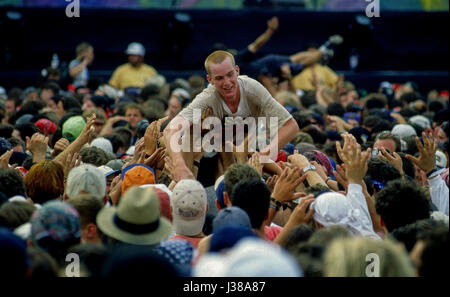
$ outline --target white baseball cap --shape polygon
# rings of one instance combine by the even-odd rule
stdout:
[[[440,168],[446,168],[447,166],[447,159],[445,154],[441,151],[437,150],[435,154],[436,154],[436,166]]]
[[[108,153],[113,154],[114,154],[113,149],[113,147],[110,141],[110,140],[107,139],[103,137],[98,137],[91,142],[91,146],[99,148]]]
[[[67,180],[66,194],[69,199],[78,195],[82,192],[90,193],[100,199],[104,198],[106,191],[106,180],[102,170],[90,164],[84,164],[74,168],[70,171]]]
[[[172,222],[174,229],[177,234],[188,236],[194,236],[201,232],[205,221],[207,209],[207,197],[205,189],[197,180],[185,179],[177,183],[173,190],[171,198],[172,214],[173,219]]]
[[[126,52],[127,55],[135,55],[144,56],[145,54],[145,50],[144,46],[140,43],[136,42],[133,42],[128,45]]]

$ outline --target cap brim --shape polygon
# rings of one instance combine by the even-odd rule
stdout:
[[[141,52],[130,51],[126,51],[126,55],[134,55],[143,56],[145,55]]]
[[[119,173],[121,173],[122,170],[120,169],[112,171],[111,171],[105,174],[105,178],[106,178],[112,175]]]
[[[206,214],[204,215],[200,218],[196,220],[189,221],[183,220],[178,216],[172,213],[172,222],[174,229],[177,234],[188,236],[193,236],[199,234],[202,230],[205,222],[206,216]]]
[[[138,245],[149,245],[156,244],[169,238],[172,233],[172,226],[170,222],[166,219],[164,217],[160,217],[159,221],[159,225],[157,229],[151,233],[143,234],[135,234],[124,231],[116,226],[114,222],[114,216],[116,213],[116,207],[110,207],[108,208],[103,208],[99,213],[96,220],[97,224],[103,233],[113,238],[126,243]]]

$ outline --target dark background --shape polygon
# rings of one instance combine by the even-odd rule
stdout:
[[[80,18],[68,18],[65,14],[65,8],[18,8],[10,9],[2,7],[0,11],[0,85],[8,89],[13,86],[25,87],[33,84],[41,69],[49,66],[53,53],[57,53],[61,62],[68,62],[75,57],[75,46],[85,40],[95,47],[95,61],[90,67],[91,76],[98,76],[106,82],[115,68],[126,61],[125,50],[129,42],[137,41],[143,43],[147,50],[145,61],[154,67],[170,81],[177,77],[187,77],[194,73],[204,75],[203,62],[214,42],[223,42],[230,48],[243,49],[265,30],[267,20],[275,15],[279,17],[280,27],[269,42],[260,50],[260,54],[275,53],[288,55],[303,50],[308,43],[313,42],[320,45],[332,34],[341,34],[345,40],[329,65],[359,87],[374,90],[383,79],[395,82],[416,81],[423,92],[433,88],[448,89],[448,12],[381,12],[381,18],[371,18],[370,28],[357,25],[355,21],[356,12],[314,12],[291,8],[266,9],[260,8],[249,8],[241,10],[157,10],[81,9]],[[360,54],[360,63],[356,71],[349,70],[349,54],[355,47]],[[7,10],[20,12],[21,18],[16,20],[6,17]],[[175,14],[182,13],[189,16],[190,22],[176,21]]]

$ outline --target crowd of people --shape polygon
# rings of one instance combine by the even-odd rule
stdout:
[[[106,84],[90,76],[88,67],[94,59],[94,46],[83,41],[76,49],[76,57],[64,71],[48,67],[38,84],[24,88],[0,89],[0,275],[10,277],[93,276],[140,276],[154,274],[159,276],[230,277],[409,276],[444,276],[448,245],[449,211],[448,171],[449,93],[445,90],[433,90],[425,94],[420,90],[420,82],[380,82],[379,90],[363,90],[325,65],[343,39],[335,35],[320,46],[310,45],[305,51],[286,56],[274,54],[259,57],[257,53],[279,27],[275,16],[267,24],[267,30],[245,49],[236,51],[217,44],[205,61],[206,78],[197,75],[168,82],[153,66],[145,64],[145,48],[139,41],[129,44],[125,52],[129,61],[115,70]],[[246,119],[276,118],[276,133],[258,135],[246,125]],[[224,136],[231,128],[237,137],[218,142],[211,134]],[[207,119],[218,119],[218,127],[205,125]],[[203,123],[196,136],[197,112]],[[79,269],[72,266],[73,255],[79,258]],[[264,130],[265,123],[257,122],[257,131]],[[195,149],[195,137],[200,137],[200,145]],[[187,149],[176,149],[187,141]],[[214,150],[205,149],[212,142]]]

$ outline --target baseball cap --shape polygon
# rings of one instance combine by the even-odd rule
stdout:
[[[344,114],[343,118],[346,122],[347,121],[350,119],[356,120],[359,124],[360,122],[360,117],[358,113],[354,112],[348,112]]]
[[[194,236],[201,232],[205,221],[207,209],[207,195],[205,190],[201,184],[198,181],[189,179],[185,179],[177,183],[173,190],[173,193],[171,197],[172,215],[173,219],[172,222],[176,233],[181,235],[190,236]]]
[[[43,118],[44,119],[41,119],[36,122],[35,121],[35,125],[42,134],[50,134],[55,132],[57,128],[55,124],[51,121],[47,119]]]
[[[25,277],[29,263],[27,255],[27,248],[26,241],[16,235],[8,229],[4,227],[0,227],[0,263],[2,263],[2,268],[0,272],[0,277],[8,276],[8,278],[17,277]]]
[[[234,206],[220,210],[216,216],[213,221],[213,233],[224,227],[229,226],[238,226],[247,228],[252,229],[250,219],[248,215],[245,211],[238,207]]]
[[[111,141],[103,137],[98,137],[91,142],[91,146],[99,148],[108,153],[113,154],[114,154],[113,149],[113,145],[112,147]]]
[[[62,129],[62,136],[72,142],[73,141],[80,135],[86,123],[83,117],[81,116],[73,116],[68,119],[68,120],[64,122]]]
[[[417,115],[410,118],[409,121],[411,124],[415,124],[422,128],[422,129],[431,128],[431,126],[430,122],[425,116],[421,115]]]
[[[359,144],[365,144],[369,139],[370,135],[370,131],[362,127],[358,126],[359,127],[355,127],[349,130],[349,133],[353,135],[356,139]]]
[[[47,238],[56,242],[68,242],[79,239],[81,235],[79,215],[75,208],[68,203],[57,200],[52,200],[43,204],[41,208],[37,209],[33,214],[31,220],[31,238],[35,243]]]
[[[83,192],[85,192],[93,195],[100,199],[104,199],[106,192],[106,182],[105,177],[102,170],[90,164],[84,164],[79,166],[72,169],[69,173],[67,181],[66,193],[68,198],[74,197]]]
[[[231,248],[238,242],[242,239],[246,237],[257,237],[255,233],[252,231],[251,227],[245,227],[237,225],[230,225],[221,228],[213,233],[211,237],[209,252],[219,252],[225,249]]]
[[[90,100],[94,103],[96,107],[99,107],[104,109],[105,111],[112,103],[110,99],[109,101],[109,98],[105,96],[92,96]]]
[[[7,151],[11,150],[12,148],[12,146],[10,142],[6,139],[2,137],[0,137],[0,155],[1,155]]]
[[[28,114],[25,114],[21,116],[17,119],[15,123],[17,125],[15,126],[23,124],[30,122],[33,117],[33,115],[26,113]]]
[[[216,181],[214,186],[215,194],[216,192],[216,197],[218,201],[220,206],[223,208],[228,207],[225,205],[223,193],[225,190],[225,188],[224,175],[221,175]]]
[[[183,106],[188,102],[190,101],[190,95],[185,89],[181,88],[177,88],[172,91],[171,96],[175,97],[176,98],[181,102]]]
[[[101,165],[103,166],[96,167],[100,170],[101,170],[102,174],[106,177],[108,175],[110,175],[108,174],[115,171],[111,168],[105,165]]]
[[[436,166],[440,168],[444,168],[447,167],[447,159],[445,154],[441,151],[437,150],[435,154],[436,156]]]
[[[136,42],[133,42],[129,44],[126,50],[126,54],[129,55],[135,55],[144,56],[145,54],[145,50],[144,46],[140,43]]]
[[[392,128],[391,133],[396,135],[400,137],[402,139],[412,136],[417,136],[417,134],[415,130],[411,125],[403,124],[397,124]]]
[[[127,189],[134,185],[155,184],[155,174],[152,168],[144,164],[133,164],[126,167],[122,170],[122,177],[121,175],[122,183],[122,195],[127,191]]]
[[[117,170],[121,170],[124,164],[125,164],[124,161],[120,160],[121,159],[117,159],[115,160],[111,160],[105,164],[109,167],[116,171]]]

